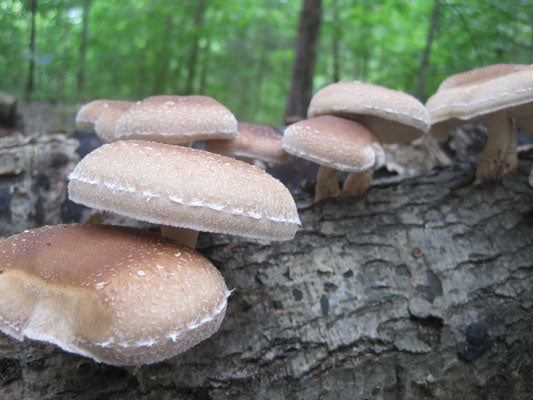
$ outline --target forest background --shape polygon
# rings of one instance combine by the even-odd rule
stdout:
[[[359,80],[378,84],[413,94],[423,101],[435,91],[442,80],[451,74],[494,63],[531,63],[533,51],[533,2],[529,0],[339,0],[308,1],[288,0],[116,0],[0,0],[0,89],[26,101],[81,103],[96,98],[136,100],[155,94],[201,94],[213,97],[230,108],[240,120],[273,125],[280,124],[287,113],[286,109],[296,51],[300,15],[305,2],[320,7],[320,21],[312,83],[313,93],[328,83],[341,80]]]

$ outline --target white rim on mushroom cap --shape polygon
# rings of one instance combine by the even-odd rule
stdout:
[[[20,340],[27,338],[53,343],[65,350],[92,358],[97,361],[118,365],[136,365],[152,363],[171,357],[186,350],[210,336],[218,329],[224,317],[229,293],[220,273],[209,261],[193,250],[138,229],[106,226],[59,225],[40,228],[22,233],[0,242],[0,330]]]
[[[377,85],[355,81],[348,82],[338,82],[327,86],[318,91],[311,100],[308,111],[308,116],[313,117],[321,115],[334,115],[355,120],[366,126],[379,138],[382,143],[407,143],[423,135],[429,128],[429,116],[424,105],[415,98],[405,93],[393,90]]]
[[[134,141],[120,141],[99,147],[84,158],[69,176],[69,196],[73,201],[95,208],[116,212],[126,216],[159,224],[182,227],[194,230],[233,234],[252,238],[278,240],[288,240],[293,238],[300,223],[293,198],[283,184],[265,172],[248,164],[223,156],[194,149],[152,142]]]
[[[446,79],[436,93],[428,99],[426,106],[430,115],[432,125],[430,134],[438,139],[445,139],[449,134],[449,125],[476,119],[498,111],[509,110],[509,116],[517,118],[518,125],[522,126],[520,119],[529,117],[533,112],[533,66],[527,65],[497,65],[481,68],[454,75]]]
[[[357,122],[329,115],[325,115],[297,122],[287,127],[284,133],[283,142],[283,148],[289,153],[329,167],[338,170],[353,172],[360,172],[377,168],[384,163],[384,153],[377,137],[369,129]]]
[[[171,144],[182,144],[197,140],[230,138],[237,133],[237,120],[230,110],[212,98],[204,96],[154,96],[145,99],[131,107],[116,123],[116,139],[139,139]]]
[[[101,99],[92,101],[84,105],[78,110],[75,121],[77,129],[81,131],[88,130],[94,130],[94,124],[105,109],[111,108],[125,111],[135,103],[125,101],[121,101]]]
[[[210,140],[206,141],[206,150],[214,153],[228,155],[246,157],[274,163],[284,163],[288,161],[289,155],[283,150],[282,145],[283,138],[273,129],[267,126],[238,122],[238,133],[230,139],[220,140]]]

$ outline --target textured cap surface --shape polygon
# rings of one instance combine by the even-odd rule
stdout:
[[[74,201],[91,207],[115,212],[130,217],[160,224],[187,228],[195,230],[234,234],[254,238],[280,240],[292,239],[300,222],[293,198],[283,184],[265,172],[246,163],[223,156],[194,149],[152,142],[134,141],[121,141],[99,147],[84,158],[69,176],[69,197]]]
[[[90,225],[55,225],[36,229],[13,236],[0,243],[0,330],[21,340],[28,338],[53,343],[67,351],[76,353],[107,363],[119,365],[137,365],[156,362],[173,356],[184,351],[213,334],[218,328],[224,316],[229,293],[221,275],[211,263],[195,251],[147,232],[132,228]]]
[[[407,94],[377,85],[355,81],[333,83],[321,89],[312,98],[308,111],[308,116],[313,117],[321,115],[334,115],[355,120],[366,126],[384,143],[407,143],[423,135],[429,128],[429,116],[424,105],[415,98]]]
[[[82,106],[78,111],[75,121],[77,129],[81,131],[90,130],[94,130],[94,124],[105,109],[111,108],[124,111],[131,107],[134,103],[126,101],[120,101],[101,99],[103,100],[94,100]]]
[[[238,133],[230,139],[222,140],[212,140],[206,141],[206,150],[215,153],[227,155],[248,157],[268,162],[281,163],[287,162],[289,158],[289,154],[284,151],[282,147],[282,136],[278,134],[275,130],[267,126],[239,122],[238,125]]]
[[[237,120],[230,110],[212,98],[204,96],[154,96],[145,99],[132,107],[117,121],[116,130],[116,139],[139,139],[171,144],[181,144],[196,140],[229,138],[237,133]]]
[[[291,125],[286,128],[283,139],[283,147],[289,153],[338,170],[353,172],[361,172],[376,168],[384,163],[384,153],[377,137],[367,128],[357,122],[334,116],[320,116],[312,119],[300,121]]]
[[[517,126],[523,126],[521,119],[530,117],[533,113],[533,66],[529,65],[500,64],[469,71],[451,76],[444,81],[434,95],[428,99],[426,106],[430,115],[432,124],[431,134],[438,139],[445,139],[449,133],[449,127],[463,122],[477,119],[492,113],[507,110],[509,116],[517,118]]]
[[[116,123],[126,110],[112,107],[108,107],[103,110],[98,118],[94,124],[94,130],[96,134],[102,142],[107,143],[117,141],[115,133],[116,129]]]

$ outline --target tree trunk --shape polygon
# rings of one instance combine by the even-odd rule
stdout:
[[[196,73],[198,54],[199,56],[199,43],[201,36],[199,31],[202,27],[205,14],[207,7],[207,0],[198,0],[196,8],[195,21],[194,31],[188,63],[188,68],[187,81],[185,90],[185,94],[192,94],[194,91],[194,85]]]
[[[29,51],[29,55],[30,61],[29,66],[27,83],[26,88],[26,92],[25,96],[27,101],[29,101],[34,93],[35,85],[34,81],[35,77],[35,58],[36,36],[36,17],[38,4],[38,0],[31,0],[30,6],[31,14],[31,29]]]
[[[163,36],[160,38],[159,43],[160,49],[158,53],[158,61],[156,68],[157,71],[155,75],[153,89],[153,94],[160,94],[164,92],[166,87],[166,82],[170,67],[170,58],[172,53],[169,49],[169,43],[171,42],[172,32],[174,29],[174,23],[172,17],[168,16],[165,22],[165,28],[163,31]]]
[[[137,368],[110,367],[60,350],[54,346],[30,341],[19,342],[0,333],[0,398],[5,399],[225,399],[229,398],[254,399],[531,399],[533,382],[533,192],[527,178],[533,164],[533,153],[521,153],[518,170],[497,184],[474,188],[474,165],[467,164],[408,178],[391,178],[374,182],[365,197],[330,199],[311,206],[309,197],[297,197],[303,226],[294,240],[286,242],[252,242],[232,236],[200,234],[198,249],[220,269],[233,293],[230,299],[225,321],[216,335],[182,355],[154,365]],[[35,183],[29,193],[46,184],[52,188],[63,176]],[[3,192],[13,193],[11,203],[18,201],[22,193],[7,188]],[[31,169],[14,174],[9,180],[33,173]],[[40,163],[33,167],[47,172]],[[10,181],[2,174],[4,185]]]
[[[65,22],[64,18],[68,9],[59,6],[57,9],[56,26],[62,30],[61,41],[58,47],[58,53],[60,53],[59,66],[56,81],[56,92],[54,96],[56,101],[61,101],[65,99],[65,92],[64,94],[66,75],[69,69],[68,55],[69,51],[68,38],[70,34],[70,24]]]
[[[16,98],[6,93],[0,91],[0,127],[4,127],[11,128],[15,126],[17,118],[17,105]]]
[[[198,94],[205,95],[207,86],[207,81],[209,69],[210,54],[211,42],[211,38],[209,35],[207,38],[207,42],[202,52],[202,61],[200,75],[200,80],[199,85]]]
[[[90,6],[91,0],[84,0],[83,5],[82,30],[82,34],[79,55],[79,67],[77,79],[77,86],[78,96],[82,96],[85,88],[85,77],[86,59],[88,36],[89,33],[88,28],[89,22]]]
[[[437,29],[440,13],[440,0],[434,0],[434,4],[426,41],[426,45],[422,56],[419,70],[418,83],[416,94],[417,98],[424,102],[426,98],[425,91],[426,80],[429,65],[429,61],[434,35]]]
[[[333,19],[332,49],[333,71],[332,78],[332,82],[338,82],[340,79],[340,56],[339,51],[341,36],[341,28],[339,12],[338,0],[334,0],[332,5]]]
[[[312,96],[314,67],[316,59],[316,50],[319,34],[321,19],[321,0],[304,0],[302,4],[302,8],[298,30],[298,34],[295,57],[293,65],[291,83],[285,111],[285,119],[297,117],[306,117],[307,113],[307,109]]]

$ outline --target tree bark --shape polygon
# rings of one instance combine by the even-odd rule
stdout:
[[[207,7],[207,0],[198,0],[196,7],[194,33],[192,41],[190,53],[189,53],[187,81],[185,90],[185,94],[192,94],[194,90],[194,86],[196,75],[197,61],[199,53],[199,44],[201,36],[199,32],[203,25],[204,18]]]
[[[29,62],[28,78],[26,88],[26,92],[25,97],[28,102],[31,98],[35,89],[35,58],[36,36],[36,17],[38,5],[38,0],[31,0],[30,6],[31,14],[31,28],[29,50],[30,64]]]
[[[501,181],[478,189],[473,186],[475,166],[466,164],[409,178],[392,178],[374,182],[365,197],[328,199],[312,206],[309,197],[296,197],[303,226],[294,240],[286,242],[252,242],[226,235],[200,234],[197,248],[221,270],[229,288],[234,289],[222,327],[213,337],[180,356],[157,364],[133,369],[106,366],[77,355],[68,354],[51,345],[29,341],[19,342],[0,333],[0,398],[5,399],[224,399],[228,398],[255,399],[530,399],[533,392],[533,232],[533,188],[528,185],[528,175],[533,163],[533,152],[521,153],[518,170]]]
[[[82,96],[85,88],[85,76],[86,60],[87,46],[89,31],[89,20],[90,8],[91,0],[84,0],[83,5],[82,30],[82,34],[80,47],[79,54],[79,66],[77,80],[77,86],[78,96]]]
[[[429,65],[429,61],[434,35],[438,27],[438,23],[440,16],[440,0],[434,0],[434,4],[431,19],[429,26],[426,40],[426,44],[421,60],[418,77],[418,84],[416,92],[416,97],[424,102],[426,98],[425,92],[427,75]]]
[[[316,50],[319,34],[322,10],[321,8],[322,0],[304,0],[302,4],[302,8],[298,30],[298,34],[295,57],[293,65],[291,83],[285,111],[285,119],[297,117],[306,117],[307,113],[307,109],[312,96],[314,67],[316,58]]]

